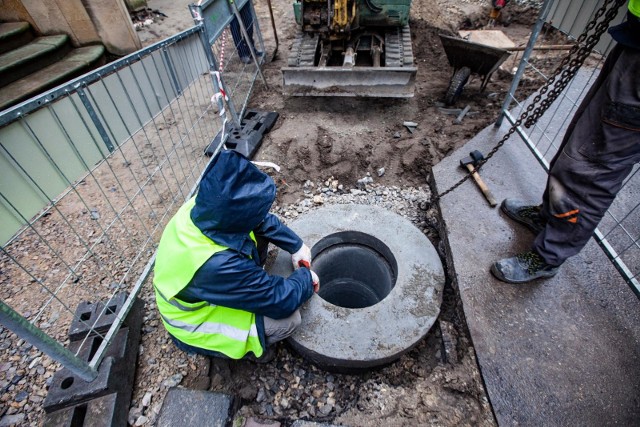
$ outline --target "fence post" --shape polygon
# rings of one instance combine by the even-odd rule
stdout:
[[[113,152],[116,148],[107,133],[102,123],[98,117],[91,103],[82,87],[78,87],[77,92],[79,96],[81,101],[85,108],[102,139],[109,152]]]
[[[205,15],[203,8],[200,4],[190,5],[190,9],[199,29],[200,36],[205,50],[205,54],[208,62],[215,94],[220,94],[222,88],[222,92],[227,93],[224,86],[224,82],[221,75],[219,79],[214,75],[218,72],[220,67],[211,49],[210,41],[212,38],[208,31],[207,27],[204,23]],[[237,128],[241,127],[240,119],[232,99],[229,96],[226,102],[234,124]],[[225,101],[219,96],[217,100],[219,111],[221,112],[225,111],[224,105]],[[226,135],[221,135],[222,141],[226,140]]]
[[[511,102],[521,79],[525,71],[526,65],[529,58],[530,57],[538,37],[549,13],[554,0],[545,0],[527,45],[523,53],[519,66],[513,79],[509,91],[505,98],[501,111],[501,113],[495,123],[495,127],[500,127],[505,115],[504,113],[510,108]]]
[[[98,374],[97,370],[93,369],[73,354],[72,352],[50,337],[23,317],[10,307],[0,300],[0,323],[37,348],[45,353],[50,357],[60,363],[74,374],[86,381],[91,382],[96,378]]]

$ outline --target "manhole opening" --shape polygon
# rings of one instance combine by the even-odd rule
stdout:
[[[397,263],[391,251],[382,241],[368,234],[356,231],[345,231],[329,235],[320,240],[312,249],[313,269],[319,276],[321,285],[318,295],[326,301],[337,306],[348,308],[363,308],[372,306],[380,302],[389,294],[396,284],[397,272]]]

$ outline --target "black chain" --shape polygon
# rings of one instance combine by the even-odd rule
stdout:
[[[456,189],[465,182],[472,177],[473,173],[478,171],[504,144],[524,121],[525,127],[529,128],[534,125],[560,95],[575,75],[609,26],[610,22],[617,16],[618,10],[627,0],[606,0],[602,6],[596,13],[593,19],[587,26],[567,55],[563,59],[553,74],[540,89],[531,103],[508,131],[490,152],[479,162],[477,166],[454,185],[431,200],[430,205],[435,204],[443,197]],[[596,22],[605,14],[605,19],[601,22]],[[595,27],[596,29],[592,35],[587,34]],[[546,94],[545,100],[541,98]],[[614,5],[608,9],[609,5]]]

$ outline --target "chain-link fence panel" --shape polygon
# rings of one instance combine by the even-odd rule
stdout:
[[[260,65],[264,62],[265,54],[264,42],[253,4],[250,0],[231,1],[223,0],[209,0],[190,5],[191,12],[196,22],[201,22],[204,30],[203,37],[209,49],[207,53],[210,63],[210,71],[215,78],[216,87],[220,93],[216,97],[222,109],[228,112],[230,121],[238,126],[245,113],[251,92],[258,77],[266,84]]]
[[[217,104],[211,102],[215,94],[207,53],[200,36],[201,27],[195,27],[182,33],[101,68],[0,114],[0,214],[2,225],[0,237],[0,322],[86,380],[91,380],[110,343],[152,269],[155,249],[165,225],[178,208],[194,191],[209,159],[203,152],[223,127]],[[81,360],[65,347],[69,340],[69,325],[80,325],[99,338],[100,346],[92,350],[90,360]],[[108,330],[100,329],[75,309],[83,301],[103,302],[101,313],[115,315],[115,321]],[[4,330],[4,342],[15,343],[0,350],[3,361],[18,339]],[[119,307],[116,313],[108,312],[113,305]],[[126,301],[115,304],[124,293]]]

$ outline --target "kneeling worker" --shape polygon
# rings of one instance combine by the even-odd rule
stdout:
[[[309,268],[298,268],[299,264],[310,266],[311,257],[310,250],[295,233],[269,212],[276,195],[276,188],[272,179],[241,155],[232,151],[222,151],[212,160],[201,181],[197,195],[184,204],[166,226],[158,248],[154,273],[154,285],[157,303],[164,325],[178,347],[184,351],[234,359],[266,356],[265,352],[270,345],[291,335],[301,320],[298,308],[319,289],[319,278]],[[295,271],[287,278],[269,275],[263,268],[269,241],[291,254]]]

